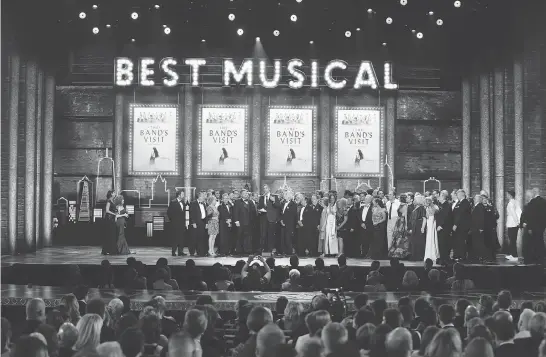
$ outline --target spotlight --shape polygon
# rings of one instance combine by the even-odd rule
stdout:
[[[414,29],[412,29],[411,32],[414,33],[417,31]]]
[[[133,12],[131,15],[131,18],[134,20],[138,19],[139,15],[137,12]]]
[[[438,26],[442,26],[443,24],[443,20],[441,19],[437,19],[436,23]]]
[[[235,15],[232,13],[231,12],[228,16],[228,18],[230,21],[234,21],[235,19]]]
[[[111,25],[110,24],[106,24],[106,28],[111,28]]]
[[[360,28],[356,28],[356,31],[360,31],[361,29]]]
[[[79,17],[81,19],[85,19],[86,17],[86,13],[84,12],[80,12]]]
[[[164,33],[167,35],[169,35],[171,33],[171,29],[169,27],[165,27],[164,29]]]
[[[159,6],[161,5],[157,4],[153,6],[156,8],[154,9],[158,9],[161,7]]]
[[[367,12],[370,14],[373,13],[373,9],[369,8],[368,8]]]
[[[260,42],[260,37],[256,37],[256,42]]]
[[[296,0],[297,3],[301,3],[303,1],[301,0]]]
[[[204,39],[202,39],[201,42],[204,43],[207,41]]]
[[[97,9],[98,7],[99,6],[95,4],[93,5],[92,6],[93,9]]]
[[[132,37],[131,42],[135,42],[135,39],[133,38]]]
[[[454,2],[454,7],[458,8],[461,7],[461,1],[458,0]]]
[[[241,36],[242,36],[244,32],[243,29],[238,29],[237,32],[238,35]]]
[[[345,35],[347,38],[351,37],[351,32],[350,31],[346,31],[345,34]]]
[[[434,12],[433,11],[429,11],[428,14],[428,15],[433,16],[434,14]]]
[[[400,4],[403,6],[407,5],[408,1],[406,0],[400,0]]]
[[[168,26],[165,24],[164,23],[163,28],[166,28]]]
[[[98,27],[94,27],[92,30],[93,34],[98,34],[99,32],[99,28]]]
[[[386,44],[388,43],[384,42],[383,41],[382,46],[386,47],[388,45]]]
[[[387,17],[386,19],[386,23],[389,24],[389,25],[393,23],[393,19],[391,17]]]
[[[274,30],[273,32],[274,36],[279,36],[280,34],[279,30]]]
[[[422,32],[418,32],[416,36],[418,39],[422,39],[423,37],[423,33]]]
[[[314,41],[312,40],[308,42],[311,44],[314,44]]]
[[[294,13],[293,15],[291,15],[290,19],[292,20],[290,21],[296,22],[297,21],[297,17]]]

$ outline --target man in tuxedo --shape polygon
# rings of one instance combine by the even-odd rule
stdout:
[[[206,210],[204,200],[205,202],[205,191],[200,191],[196,200],[190,203],[189,211],[190,213],[190,228],[191,232],[190,236],[191,238],[188,246],[190,255],[202,256],[206,255],[208,239],[206,231]]]
[[[298,222],[297,220],[296,229],[295,242],[292,243],[297,247],[297,254],[300,256],[305,256],[306,246],[304,227],[303,220],[303,216],[305,213],[307,206],[307,199],[303,194],[299,193],[296,196],[297,212]]]
[[[219,215],[219,219],[220,253],[222,256],[226,256],[231,253],[232,245],[232,237],[231,233],[232,229],[232,215],[233,209],[230,204],[229,199],[229,195],[225,192],[222,197],[222,203],[218,207]]]
[[[469,201],[467,200],[465,191],[461,189],[457,191],[457,195],[458,201],[455,206],[452,213],[453,221],[453,228],[452,226],[453,235],[452,239],[454,252],[454,258],[457,260],[465,260],[467,253],[467,242],[469,234],[471,218],[471,206]]]
[[[292,192],[287,192],[284,197],[286,201],[283,206],[281,214],[281,230],[280,255],[293,255],[293,246],[292,244],[298,220],[298,213],[297,204],[293,200],[294,197]]]
[[[183,253],[184,245],[184,240],[187,228],[186,225],[186,215],[187,203],[184,199],[184,190],[178,190],[176,194],[176,198],[170,202],[167,213],[170,223],[170,234],[172,250],[172,256],[176,256],[177,251],[178,249],[178,256],[184,256],[187,254]]]
[[[259,197],[258,206],[258,212],[260,216],[260,250],[268,252],[273,252],[276,250],[277,234],[276,235],[278,221],[280,216],[280,203],[279,198],[275,195],[271,194],[270,189],[268,185],[263,185],[263,195]]]
[[[373,200],[373,195],[367,195],[362,198],[363,203],[359,211],[358,220],[358,226],[356,230],[359,241],[358,245],[359,245],[358,249],[363,257],[367,256],[369,249],[369,245],[373,238],[373,234],[374,230],[372,218],[372,209],[371,204]]]
[[[321,216],[323,207],[319,204],[317,195],[313,194],[311,197],[311,203],[305,207],[302,216],[302,222],[303,226],[300,228],[303,234],[302,240],[304,241],[304,251],[307,250],[309,251],[309,255],[313,257],[318,256],[318,248],[320,221]]]
[[[546,200],[540,196],[539,188],[534,188],[533,190],[529,190],[526,192],[526,196],[528,203],[524,208],[521,217],[521,225],[524,229],[523,242],[523,256],[526,264],[543,264],[545,256],[544,237],[544,231],[546,227]]]
[[[250,254],[252,251],[252,229],[256,219],[257,211],[254,202],[249,199],[249,191],[244,189],[241,192],[241,199],[235,201],[233,212],[233,217],[232,219],[235,225],[237,232],[237,237],[236,254],[243,255]]]
[[[489,256],[486,250],[484,237],[485,223],[485,208],[483,204],[483,197],[480,195],[476,195],[474,198],[474,207],[472,208],[471,219],[471,228],[472,242],[471,257],[473,260],[483,262]]]
[[[436,219],[438,240],[440,256],[440,261],[442,264],[447,263],[450,257],[451,245],[451,233],[453,225],[452,220],[452,211],[451,206],[448,201],[449,193],[443,189],[438,196],[438,205],[439,209],[436,215]]]
[[[394,229],[398,216],[397,212],[400,205],[400,202],[396,198],[396,194],[394,191],[390,191],[388,195],[388,202],[386,203],[387,215],[387,250],[392,246]]]
[[[359,195],[355,194],[352,201],[352,205],[348,210],[346,227],[348,227],[348,233],[347,237],[344,241],[344,250],[347,257],[357,257],[359,254],[359,244],[358,229],[359,225],[358,222],[358,218],[360,211],[361,204]]]

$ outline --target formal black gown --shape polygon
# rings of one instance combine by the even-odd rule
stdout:
[[[117,233],[116,248],[116,254],[121,255],[126,255],[131,254],[126,239],[125,235],[126,217],[119,217],[116,222]],[[127,210],[124,209],[119,212],[119,214],[125,214]]]
[[[102,250],[103,255],[117,254],[117,248],[116,244],[117,240],[117,233],[116,220],[115,216],[105,212],[103,221],[104,225],[103,225]],[[116,209],[115,205],[111,199],[108,200],[110,207],[110,211],[116,213]]]
[[[414,261],[422,261],[424,260],[426,244],[426,229],[424,234],[421,232],[422,224],[423,220],[426,220],[426,210],[424,206],[419,206],[413,210],[408,227],[412,232],[410,236],[409,235],[411,260]]]

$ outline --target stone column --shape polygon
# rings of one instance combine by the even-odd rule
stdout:
[[[25,251],[28,252],[34,251],[36,246],[35,233],[35,205],[36,189],[35,185],[36,171],[36,85],[37,65],[35,61],[28,60],[26,70],[26,100],[25,123],[25,152],[26,159],[24,167],[25,167],[24,183],[25,191],[24,208],[25,212],[24,229],[24,237],[26,244]]]
[[[505,230],[504,225],[505,220],[504,189],[504,72],[503,68],[496,68],[494,76],[494,134],[495,138],[494,142],[495,152],[495,195],[496,207],[499,213],[499,218],[497,221],[497,233],[500,246],[502,247],[504,240],[504,234]]]
[[[183,174],[185,187],[192,187],[193,163],[193,123],[194,101],[193,89],[188,85],[181,88],[184,93],[184,112],[183,116],[184,124],[183,144],[184,156],[184,165]]]
[[[123,139],[124,133],[123,124],[124,102],[122,93],[118,92],[115,96],[114,121],[114,138],[113,136],[115,170],[112,174],[114,177],[114,189],[118,194],[123,188],[123,179],[122,175],[123,161]]]
[[[43,246],[42,233],[42,220],[43,218],[41,214],[43,197],[42,186],[42,166],[43,154],[42,150],[43,146],[43,105],[44,73],[42,69],[39,69],[37,73],[36,98],[36,166],[35,185],[37,192],[35,206],[35,225],[36,244],[37,248],[41,248]]]
[[[19,55],[12,55],[9,59],[9,107],[8,115],[9,125],[9,154],[8,193],[8,245],[10,254],[16,254],[17,227],[17,209],[18,205],[17,198],[17,174],[18,152],[18,138],[19,116],[19,99],[20,65],[20,59]]]
[[[252,108],[250,122],[251,134],[252,132],[251,141],[251,156],[250,160],[251,176],[251,190],[254,192],[261,192],[261,168],[262,132],[262,95],[259,87],[254,89],[252,97]]]
[[[471,151],[471,100],[471,83],[469,78],[464,78],[462,85],[462,189],[470,196],[470,179],[471,175],[470,171]]]
[[[385,145],[386,149],[387,161],[391,169],[390,171],[387,167],[383,168],[386,170],[386,183],[385,187],[387,192],[393,189],[393,187],[391,187],[391,183],[394,183],[394,179],[395,175],[394,171],[395,143],[395,132],[396,110],[396,99],[392,93],[387,99],[386,104],[386,122]]]
[[[43,188],[42,201],[43,207],[42,212],[43,246],[52,246],[52,221],[53,191],[53,179],[54,131],[54,115],[55,89],[55,76],[51,73],[47,73],[45,78],[44,99],[44,112],[43,135],[44,139],[43,150]]]
[[[317,153],[320,159],[320,180],[328,180],[332,177],[332,173],[336,169],[331,167],[332,158],[331,157],[332,152],[335,152],[335,148],[333,147],[335,140],[332,139],[331,133],[333,133],[332,129],[331,120],[330,96],[327,89],[323,88],[320,92],[320,110],[319,114],[320,124],[319,123],[320,131],[320,151]]]
[[[481,190],[484,190],[490,194],[491,193],[490,188],[491,177],[490,170],[490,126],[489,119],[490,121],[489,98],[489,73],[480,74],[480,133],[481,155],[481,165],[482,185]]]
[[[514,63],[514,112],[515,126],[514,130],[515,136],[515,142],[514,146],[515,152],[515,182],[514,180],[516,198],[518,201],[521,207],[523,207],[524,197],[524,149],[523,136],[524,132],[523,117],[523,101],[524,97],[523,68],[522,58],[517,58]]]

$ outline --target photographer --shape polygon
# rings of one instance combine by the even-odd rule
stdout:
[[[243,285],[245,291],[261,291],[266,290],[269,285],[271,278],[271,271],[270,267],[266,263],[264,258],[260,256],[249,256],[249,257],[242,270],[241,274]],[[262,266],[265,272],[263,275],[260,266]]]

